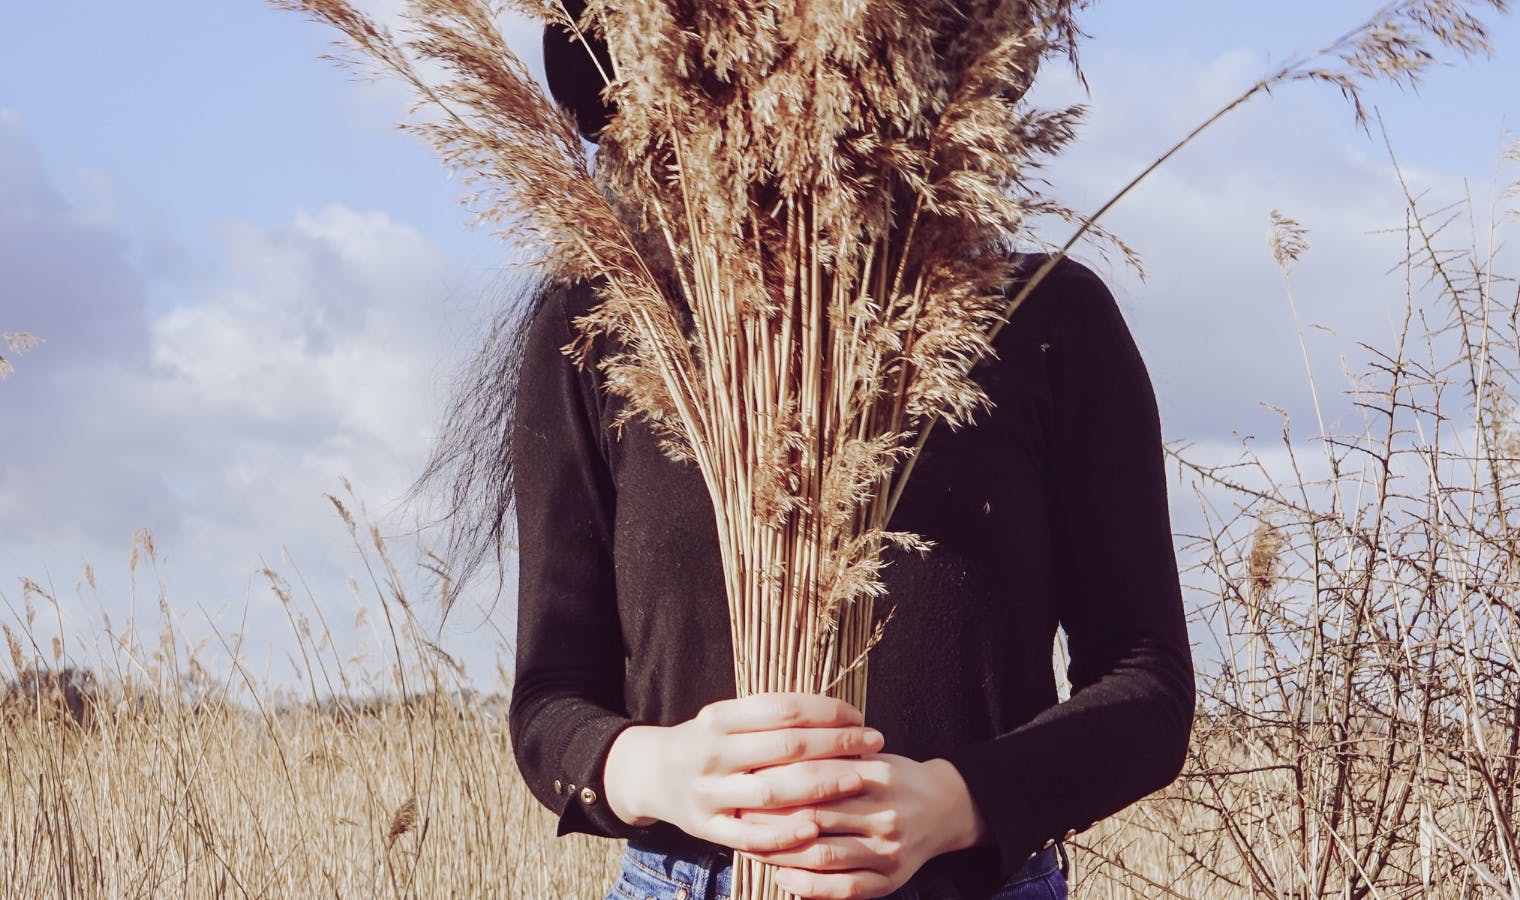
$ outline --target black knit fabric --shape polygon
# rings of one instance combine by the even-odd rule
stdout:
[[[885,734],[885,751],[923,760],[942,756],[958,768],[990,830],[991,844],[939,857],[928,865],[951,869],[966,898],[985,898],[1047,840],[1088,826],[1175,779],[1184,759],[1194,704],[1193,673],[1169,522],[1157,406],[1148,374],[1112,295],[1092,271],[1064,260],[1010,319],[973,373],[996,406],[958,432],[938,423],[925,446],[888,527],[916,532],[937,545],[925,557],[890,549],[883,574],[893,617],[870,659],[867,721]],[[560,816],[559,831],[635,838],[674,850],[700,843],[667,823],[636,829],[616,819],[603,800],[602,771],[610,743],[629,724],[671,725],[690,718],[707,702],[735,696],[726,604],[711,503],[697,467],[668,460],[640,419],[616,436],[609,426],[618,403],[600,387],[601,372],[581,369],[559,349],[574,337],[571,320],[595,303],[588,284],[554,289],[530,324],[515,431],[520,549],[516,675],[509,718],[516,759],[533,794]],[[1071,698],[1058,704],[1051,643],[1058,622],[1069,635]]]

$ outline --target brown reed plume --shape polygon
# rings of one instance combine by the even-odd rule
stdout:
[[[397,840],[415,827],[419,817],[418,805],[415,797],[409,797],[394,812],[387,830],[385,841],[387,850],[393,847]]]

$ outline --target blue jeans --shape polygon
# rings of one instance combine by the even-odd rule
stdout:
[[[620,875],[605,900],[730,900],[732,867],[728,856],[716,850],[693,857],[675,855],[641,847],[631,841],[623,857]],[[1065,874],[1068,870],[1064,848],[1060,843],[1039,853],[997,891],[990,900],[1066,900],[1068,892]],[[964,900],[947,878],[923,879],[916,875],[897,891],[882,900]]]

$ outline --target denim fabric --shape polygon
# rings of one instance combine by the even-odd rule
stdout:
[[[693,857],[669,854],[630,843],[623,857],[619,876],[604,900],[730,900],[732,867],[727,855],[716,850]],[[1065,874],[1068,869],[1064,847],[1059,844],[1040,852],[994,894],[991,900],[1066,900],[1068,892]],[[937,879],[921,879],[917,875],[884,900],[964,900],[945,875]]]

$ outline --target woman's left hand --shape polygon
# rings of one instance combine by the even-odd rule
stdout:
[[[979,843],[986,830],[959,772],[946,760],[936,759],[921,763],[903,756],[879,753],[852,760],[865,782],[865,789],[853,796],[826,804],[768,811],[742,810],[740,818],[759,820],[815,821],[820,833],[816,838],[785,851],[745,854],[780,868],[775,878],[779,887],[809,900],[852,900],[883,897],[898,888],[932,857]]]

